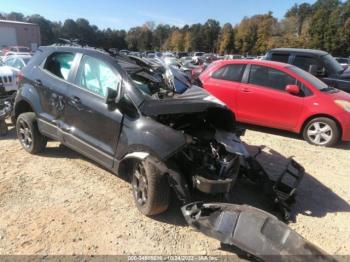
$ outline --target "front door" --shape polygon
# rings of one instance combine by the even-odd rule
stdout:
[[[304,98],[300,96],[295,96],[290,94],[285,91],[286,85],[294,85],[297,83],[296,79],[281,71],[268,67],[257,65],[252,65],[251,67],[249,76],[246,83],[242,83],[237,98],[237,103],[238,107],[237,114],[237,120],[244,122],[259,125],[288,130],[294,130],[298,121],[304,105]]]
[[[82,57],[73,86],[68,92],[67,104],[65,110],[65,118],[63,130],[65,143],[71,147],[93,159],[108,168],[112,168],[113,164],[113,159],[115,152],[121,127],[123,116],[115,106],[110,106],[105,103],[108,88],[116,90],[121,87],[122,78],[116,69],[110,65],[95,57],[85,55]]]

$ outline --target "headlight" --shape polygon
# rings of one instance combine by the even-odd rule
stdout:
[[[344,109],[345,111],[350,112],[350,102],[343,100],[335,100],[335,103]]]

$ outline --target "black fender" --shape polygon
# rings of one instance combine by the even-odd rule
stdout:
[[[164,162],[174,154],[183,148],[186,144],[186,136],[183,132],[175,130],[167,126],[160,123],[149,117],[139,117],[136,119],[131,119],[124,117],[123,125],[119,139],[116,154],[116,159],[121,162],[128,154],[136,152],[146,152]]]

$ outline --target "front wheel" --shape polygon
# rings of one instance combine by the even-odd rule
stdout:
[[[329,118],[323,117],[318,117],[320,118],[315,118],[309,121],[305,126],[303,132],[303,136],[305,140],[311,144],[319,146],[324,146],[329,147],[335,145],[339,141],[340,135],[340,131],[338,126],[335,121]]]
[[[40,132],[37,125],[35,113],[31,112],[27,112],[20,115],[19,116],[16,123],[16,128],[17,136],[23,148],[28,152],[32,154],[37,154],[44,150],[47,144],[47,140]]]
[[[159,214],[167,210],[169,203],[169,185],[166,176],[160,172],[160,170],[151,163],[147,161],[139,161],[134,164],[132,175],[132,189],[135,203],[140,212],[147,216]]]

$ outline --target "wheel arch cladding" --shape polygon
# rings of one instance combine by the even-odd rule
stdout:
[[[17,97],[16,96],[15,107],[15,114],[16,118],[17,118],[19,114],[26,112],[34,112],[39,115],[41,111],[41,107],[39,95],[36,90],[35,88],[28,84],[25,84],[21,89]],[[26,110],[31,110],[29,111],[24,111]]]
[[[27,112],[34,112],[34,110],[31,104],[25,100],[23,99],[16,103],[15,108],[15,118],[17,119],[20,114]]]

